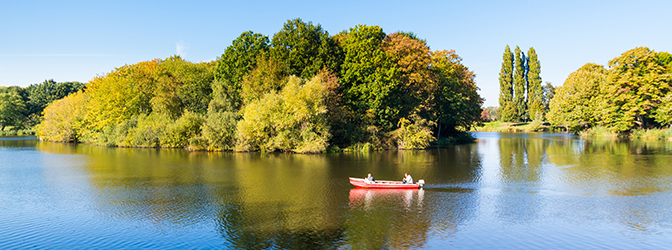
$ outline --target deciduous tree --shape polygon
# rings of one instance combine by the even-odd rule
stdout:
[[[335,41],[329,35],[319,24],[315,25],[311,22],[305,22],[299,18],[291,20],[288,20],[280,31],[274,35],[271,41],[272,46],[270,50],[272,58],[279,63],[285,76],[295,75],[307,79],[312,77],[325,67],[333,72],[338,72],[341,61],[340,51]]]
[[[242,88],[241,84],[245,75],[254,69],[258,60],[257,58],[261,53],[268,52],[270,46],[268,36],[249,31],[243,33],[228,46],[216,64],[214,76],[216,80],[224,84],[227,94],[236,107],[241,106],[241,100],[239,94]]]
[[[589,63],[569,75],[563,86],[559,87],[556,93],[550,103],[550,110],[548,114],[548,120],[553,126],[566,128],[568,130],[575,132],[594,126],[600,123],[599,118],[600,111],[598,110],[601,106],[603,101],[603,95],[602,91],[606,84],[606,71],[603,66]]]

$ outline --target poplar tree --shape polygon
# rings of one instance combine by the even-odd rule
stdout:
[[[530,119],[535,119],[543,117],[544,113],[543,95],[543,91],[541,83],[542,81],[540,74],[541,67],[535,50],[532,46],[528,52],[528,70],[527,77],[528,81],[527,98],[528,112]]]
[[[509,122],[515,120],[517,116],[515,111],[515,107],[513,103],[513,74],[514,58],[508,45],[507,45],[504,52],[503,57],[503,61],[502,66],[499,77],[500,89],[499,103],[500,107],[500,118],[502,121]]]
[[[518,46],[516,46],[515,53],[515,61],[514,86],[514,102],[517,113],[517,121],[522,121],[526,119],[527,115],[526,113],[527,109],[525,101],[525,87],[526,83],[525,79],[526,71],[525,69],[526,63],[525,64],[526,59],[525,55]]]

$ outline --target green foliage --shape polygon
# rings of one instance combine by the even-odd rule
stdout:
[[[499,111],[501,114],[501,121],[505,122],[509,122],[518,121],[518,110],[514,102],[507,102],[506,107],[505,105],[502,109],[501,106]]]
[[[320,25],[315,25],[311,22],[304,22],[299,18],[291,20],[288,20],[280,31],[274,35],[271,42],[272,46],[270,50],[273,59],[280,63],[284,75],[288,76],[295,75],[308,80],[324,68],[334,72],[338,72],[341,61],[340,51],[336,43]]]
[[[665,65],[667,65],[671,70],[672,68],[672,54],[671,54],[667,52],[658,52],[656,56],[660,64]]]
[[[581,136],[604,137],[617,137],[620,135],[619,134],[608,128],[603,126],[597,126],[584,130],[580,131],[578,134]]]
[[[513,85],[513,77],[514,57],[510,50],[508,44],[503,55],[503,60],[501,70],[499,75],[500,91],[499,102],[500,112],[500,117],[502,117],[503,121],[509,122],[514,121],[508,119],[515,119],[515,116],[506,112],[504,107],[509,106],[513,101],[514,90]],[[504,120],[505,117],[508,120]]]
[[[570,131],[577,132],[583,129],[597,125],[600,120],[599,116],[604,98],[602,90],[606,84],[605,70],[603,66],[589,63],[569,75],[563,86],[559,87],[554,97],[551,101],[548,117],[549,122],[554,126],[559,127],[563,127]]]
[[[39,114],[52,102],[63,98],[72,93],[82,90],[86,86],[82,83],[76,82],[66,82],[58,83],[51,79],[49,80],[45,80],[43,83],[30,85],[27,89],[29,100],[27,104],[28,110],[28,115],[33,114]]]
[[[640,47],[628,51],[610,61],[607,71],[601,66],[593,64],[587,64],[575,72],[571,74],[563,86],[558,88],[557,92],[551,102],[548,118],[554,126],[564,127],[575,132],[597,126],[601,126],[597,133],[592,130],[581,134],[603,134],[600,130],[609,130],[615,133],[626,134],[633,129],[658,127],[672,124],[672,117],[670,113],[672,109],[672,69],[666,62],[667,55],[655,52],[647,48]]]
[[[668,126],[672,125],[672,92],[671,92],[661,99],[660,102],[661,102],[657,110],[654,111],[654,113],[653,117],[655,121],[659,123],[663,126]]]
[[[232,150],[234,146],[236,135],[236,125],[239,119],[239,115],[237,113],[228,111],[220,112],[213,111],[207,113],[202,129],[202,137],[208,143],[207,150],[212,151]]]
[[[201,133],[202,126],[204,122],[203,116],[196,113],[191,112],[187,111],[178,119],[174,122],[169,124],[166,128],[165,135],[160,138],[160,143],[162,147],[175,148],[183,148],[188,146],[190,139],[198,137]]]
[[[238,130],[236,150],[243,151],[261,150],[267,152],[278,150],[302,153],[321,152],[327,148],[330,135],[326,115],[327,110],[325,105],[326,91],[325,85],[316,78],[303,84],[303,80],[292,76],[283,90],[278,93],[267,93],[264,97],[249,104],[243,110],[243,119],[238,123],[237,132]]]
[[[477,94],[478,88],[474,82],[475,74],[462,64],[462,59],[453,51],[447,51],[436,51],[431,53],[433,69],[438,79],[438,90],[436,93],[437,111],[438,121],[440,128],[439,135],[443,134],[454,133],[456,127],[461,127],[467,130],[475,123],[480,121],[483,99]]]
[[[517,112],[517,117],[516,121],[524,121],[528,118],[526,102],[525,101],[526,84],[527,74],[526,68],[527,66],[527,60],[524,53],[520,49],[517,45],[516,47],[515,52],[515,68],[513,84],[514,86],[514,99],[513,99]]]
[[[241,82],[242,88],[239,94],[245,106],[255,100],[259,99],[267,93],[276,92],[280,90],[285,84],[286,80],[282,74],[282,68],[278,62],[262,53],[261,55],[257,57],[257,67],[244,77],[242,83]]]
[[[554,97],[556,92],[556,88],[549,82],[545,82],[547,83],[543,86],[543,97],[542,101],[544,108],[544,114],[547,114],[550,110],[550,103],[553,98]]]
[[[535,50],[531,47],[528,53],[528,69],[527,78],[528,82],[527,95],[527,100],[528,114],[530,118],[534,119],[538,116],[543,117],[546,113],[544,108],[543,97],[543,89],[541,84],[542,80],[540,75],[541,71],[541,66],[537,55]]]
[[[234,104],[235,107],[239,107],[242,103],[239,94],[242,88],[242,82],[245,75],[246,75],[256,67],[258,58],[261,54],[269,50],[269,40],[267,36],[249,31],[242,33],[238,38],[236,38],[217,61],[214,74],[215,80],[225,84],[226,93]]]
[[[211,83],[214,79],[214,75],[212,71],[212,64],[206,63],[192,63],[185,61],[180,56],[173,56],[161,63],[160,66],[167,71],[167,76],[178,80],[178,86],[172,90],[176,95],[179,100],[180,106],[180,114],[184,110],[195,113],[204,114],[207,110],[210,100],[210,95],[212,91]]]
[[[24,113],[26,112],[26,106],[22,97],[15,91],[10,91],[5,93],[0,93],[0,131],[4,131],[6,126],[12,126],[18,128],[23,127],[23,121],[25,117]]]
[[[656,57],[657,53],[644,47],[640,47],[626,52],[609,62],[610,68],[607,75],[608,86],[605,93],[609,98],[605,100],[607,108],[603,119],[616,131],[626,131],[636,126],[641,128],[650,126],[653,121],[654,112],[657,108],[661,101],[670,91],[672,80],[672,76],[666,65],[662,64]]]
[[[20,99],[31,104],[24,108],[22,121],[26,121],[25,114],[53,102],[45,111],[45,119],[39,126],[41,135],[47,140],[87,142],[110,146],[131,147],[185,147],[192,150],[288,151],[302,153],[323,152],[331,145],[339,148],[354,145],[377,150],[394,147],[395,138],[402,144],[401,148],[422,148],[428,145],[434,131],[439,135],[447,135],[461,129],[467,130],[475,123],[480,122],[482,99],[474,82],[475,74],[467,68],[453,51],[430,51],[426,41],[409,32],[399,32],[386,35],[380,27],[359,25],[332,37],[319,25],[295,19],[288,21],[269,43],[269,37],[248,31],[236,38],[216,62],[190,63],[177,56],[122,66],[87,83],[85,91],[56,105],[53,101],[66,93],[82,89],[83,85],[76,83],[62,84],[64,90],[51,90],[59,85],[51,81],[32,87],[30,91],[19,88],[2,88],[2,93],[16,90]],[[34,122],[41,120],[37,114],[28,118]],[[76,115],[67,117],[69,111]],[[10,105],[20,109],[21,105]]]
[[[413,123],[405,118],[401,118],[399,121],[398,129],[392,132],[397,142],[398,149],[424,149],[428,147],[432,141],[436,139],[432,134],[431,128],[430,128],[433,124],[425,119],[423,119],[416,115],[413,115],[410,117],[413,121]]]
[[[632,130],[632,132],[630,136],[630,138],[642,139],[657,140],[665,140],[672,141],[672,128],[668,128],[666,129],[636,129]]]
[[[392,106],[391,92],[398,88],[398,81],[394,80],[395,70],[392,62],[388,60],[385,52],[380,48],[386,35],[379,26],[371,26],[357,25],[357,26],[339,34],[345,58],[341,70],[341,87],[344,93],[345,104],[358,114],[371,114],[375,117],[367,124],[363,117],[359,118],[363,123],[358,127],[363,128],[373,125],[389,131],[393,128],[399,111],[398,106]]]

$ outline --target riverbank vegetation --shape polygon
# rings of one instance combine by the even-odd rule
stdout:
[[[550,110],[547,116],[548,121],[554,126],[563,128],[568,131],[584,135],[617,136],[628,136],[636,138],[652,138],[669,139],[669,128],[672,124],[672,56],[666,52],[656,52],[646,47],[640,47],[628,51],[610,61],[607,68],[597,64],[589,63],[570,74],[563,86],[558,87],[555,97],[550,101]]]
[[[480,119],[487,122],[482,126],[474,127],[474,131],[518,132],[549,131],[571,132],[582,136],[619,137],[672,140],[670,129],[672,125],[672,55],[667,52],[657,52],[645,47],[632,49],[609,61],[608,67],[592,63],[588,63],[569,75],[562,86],[555,88],[548,82],[542,88],[539,95],[540,67],[535,51],[531,47],[527,57],[516,47],[515,54],[506,46],[500,76],[500,107],[488,107],[484,109]],[[529,124],[522,122],[532,120]]]
[[[534,120],[530,122],[502,122],[496,121],[483,123],[482,126],[477,126],[473,127],[472,131],[489,132],[502,132],[506,133],[529,132],[554,132],[554,128],[551,127],[549,123],[538,120]]]
[[[15,86],[9,87],[0,87],[0,136],[31,135],[35,133],[31,128],[42,121],[42,111],[50,104],[56,100],[59,100],[72,93],[82,90],[86,86],[78,82],[64,82],[58,83],[53,80],[46,80],[42,83],[34,84],[24,88]]]
[[[474,80],[475,74],[462,64],[461,59],[454,51],[431,51],[426,41],[409,32],[386,33],[378,26],[359,25],[332,36],[319,25],[296,19],[287,21],[272,37],[250,31],[241,33],[215,62],[191,63],[178,56],[122,66],[90,81],[83,90],[52,103],[44,111],[44,121],[37,126],[38,136],[44,140],[67,142],[81,142],[123,147],[153,147],[186,148],[195,150],[276,151],[306,153],[338,150],[413,149],[421,149],[435,144],[474,139],[463,134],[480,120],[483,99],[478,95]]]

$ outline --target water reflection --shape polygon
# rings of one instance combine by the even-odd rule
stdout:
[[[571,224],[563,227],[600,231],[598,237],[615,232],[625,235],[670,235],[670,215],[668,207],[672,205],[672,142],[627,141],[579,138],[570,135],[477,133],[478,143],[420,151],[396,151],[315,155],[189,152],[184,150],[110,148],[97,146],[10,140],[0,140],[0,151],[35,150],[30,157],[41,153],[40,161],[2,161],[20,164],[44,165],[31,168],[0,172],[1,180],[34,178],[20,181],[39,183],[42,190],[74,197],[85,207],[108,221],[161,232],[186,232],[206,228],[204,234],[212,233],[220,242],[209,241],[208,248],[271,249],[396,249],[439,248],[445,244],[472,242],[485,236],[496,240],[480,242],[482,248],[496,248],[505,235],[526,235],[531,228],[542,228],[556,236],[542,239],[547,242],[575,236],[554,227],[558,222]],[[426,188],[418,190],[376,190],[355,188],[347,182],[349,176],[363,177],[370,172],[378,179],[401,179],[405,171],[427,182]],[[525,237],[512,237],[508,242],[525,242]],[[57,168],[44,167],[58,161]],[[40,174],[25,174],[33,169]],[[0,185],[4,191],[12,187]],[[78,189],[67,189],[70,184]]]
[[[349,191],[349,205],[350,209],[357,209],[362,207],[366,210],[370,210],[372,202],[376,200],[384,200],[401,201],[405,209],[409,210],[412,204],[421,208],[423,203],[424,193],[424,189],[376,189],[354,188]]]

